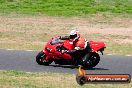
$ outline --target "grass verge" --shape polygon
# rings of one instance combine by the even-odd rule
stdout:
[[[132,87],[132,83],[128,84],[87,84],[83,86],[81,86],[76,83],[75,76],[74,74],[70,74],[54,73],[29,73],[17,71],[0,71],[0,87],[3,88],[19,88],[17,87],[26,88],[92,88],[96,87],[101,88],[130,88]]]

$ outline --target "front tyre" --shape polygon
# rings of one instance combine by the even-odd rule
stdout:
[[[95,53],[90,53],[84,56],[82,65],[83,65],[84,68],[92,68],[96,66],[99,62],[100,61],[100,57],[99,54],[94,52]]]
[[[45,60],[46,56],[46,55],[42,50],[41,53],[40,51],[36,57],[36,62],[40,65],[48,65],[52,63],[54,61],[51,59],[47,60],[49,61]]]

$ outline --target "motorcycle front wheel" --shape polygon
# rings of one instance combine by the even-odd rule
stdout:
[[[51,59],[47,60],[49,61],[45,60],[46,56],[46,55],[42,50],[41,53],[40,51],[36,57],[36,62],[40,65],[48,65],[52,63],[54,61]]]

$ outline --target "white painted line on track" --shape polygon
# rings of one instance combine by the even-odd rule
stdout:
[[[0,49],[12,51],[19,51],[19,50],[13,49],[6,49],[0,48]],[[32,52],[36,50],[20,50],[21,51],[25,51]],[[132,55],[125,55],[123,56],[127,56],[131,57]],[[115,54],[105,54],[108,55],[117,55]]]
[[[36,50],[23,50],[11,49],[6,49],[0,48],[1,50],[5,50],[14,51],[28,51],[31,52]]]
[[[14,49],[4,49],[7,50],[16,50]]]
[[[31,52],[36,50],[23,50],[26,51],[28,51]]]
[[[114,55],[112,54],[105,54],[108,55]]]
[[[132,55],[124,55],[127,56],[132,56]]]

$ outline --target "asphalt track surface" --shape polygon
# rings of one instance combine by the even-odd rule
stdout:
[[[67,73],[76,74],[77,70],[77,68],[75,68],[72,66],[65,66],[67,65],[62,66],[56,65],[53,63],[49,66],[38,65],[35,60],[35,58],[38,53],[38,51],[24,51],[12,50],[8,50],[0,49],[0,70],[15,70],[19,71],[34,72],[46,72],[63,73]],[[89,74],[128,74],[132,75],[132,56],[125,56],[109,55],[101,55],[101,60],[99,64],[95,67],[92,69],[86,69],[86,72]]]

